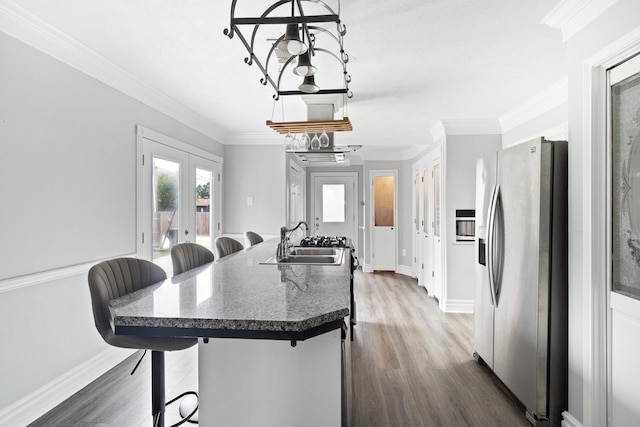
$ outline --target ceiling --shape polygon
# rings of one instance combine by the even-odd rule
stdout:
[[[337,144],[361,144],[370,157],[382,153],[387,158],[424,148],[432,142],[430,130],[440,120],[495,120],[559,81],[566,75],[566,51],[560,32],[540,23],[559,0],[342,0],[341,19],[348,29],[343,43],[350,58],[348,65],[353,96],[338,116],[349,115],[354,131],[335,134]],[[231,0],[69,0],[53,2],[49,0],[6,0],[6,4],[47,31],[62,32],[88,51],[105,59],[134,78],[166,96],[205,125],[197,129],[225,144],[282,142],[282,137],[266,126],[264,121],[305,120],[306,106],[298,96],[273,100],[274,89],[260,84],[261,73],[258,68],[243,63],[247,53],[238,38],[229,39],[222,33],[229,25]],[[260,0],[238,0],[238,7],[254,8],[256,17],[273,2]],[[325,0],[331,6],[338,0]]]

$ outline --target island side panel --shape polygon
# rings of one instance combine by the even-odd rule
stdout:
[[[199,423],[200,427],[235,426],[264,426],[297,427],[301,426],[322,427],[341,426],[342,414],[342,389],[341,372],[342,354],[340,330],[334,330],[303,341],[298,341],[296,347],[292,347],[289,341],[230,339],[210,339],[208,343],[199,342]]]

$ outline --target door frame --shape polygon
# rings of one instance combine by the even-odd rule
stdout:
[[[144,204],[147,200],[143,197],[145,193],[144,186],[145,180],[144,171],[144,144],[145,140],[164,145],[172,149],[178,150],[183,152],[190,156],[196,156],[218,164],[218,176],[216,180],[214,177],[214,186],[211,190],[214,196],[213,203],[214,204],[212,213],[218,221],[212,233],[214,237],[218,236],[222,228],[221,209],[222,199],[222,168],[223,158],[221,157],[140,125],[136,125],[136,233],[136,255],[140,258],[151,259],[145,251],[145,232],[151,239],[151,229],[150,222],[146,222],[144,215]],[[182,191],[189,183],[181,183]],[[189,164],[186,164],[187,170],[190,170]],[[189,211],[194,207],[188,207]]]
[[[358,191],[358,172],[341,172],[337,171],[335,172],[310,172],[310,187],[309,208],[308,215],[313,215],[315,207],[315,200],[316,196],[315,191],[315,178],[320,177],[348,177],[353,179],[353,196],[354,202],[350,213],[353,215],[353,233],[352,241],[357,245],[359,224],[358,219],[358,202],[360,199]],[[313,218],[309,217],[307,219],[310,229],[312,226]]]
[[[374,269],[373,257],[374,239],[374,176],[385,176],[394,175],[394,240],[395,248],[394,271],[397,271],[398,265],[398,182],[398,169],[373,169],[369,171],[368,190],[368,200],[370,200],[369,213],[368,219],[369,219],[371,226],[369,227],[368,234],[370,244],[368,245],[367,254],[367,258],[369,261],[369,267],[367,271],[373,271]]]
[[[608,387],[608,342],[611,332],[608,328],[610,313],[607,283],[608,274],[607,233],[608,226],[607,197],[607,160],[607,145],[601,142],[607,140],[607,108],[605,102],[608,90],[607,77],[607,70],[640,52],[640,28],[632,31],[588,58],[583,62],[582,109],[583,114],[582,141],[582,215],[583,231],[582,259],[573,260],[582,266],[583,295],[582,315],[583,325],[583,426],[608,425],[609,394]]]

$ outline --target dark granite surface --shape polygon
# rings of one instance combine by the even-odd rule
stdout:
[[[277,240],[270,240],[169,279],[142,290],[112,301],[110,305],[115,333],[138,333],[183,336],[216,336],[216,331],[302,332],[342,319],[349,315],[349,283],[350,273],[349,256],[344,256],[342,265],[334,266],[300,265],[284,266],[259,264],[275,253]]]

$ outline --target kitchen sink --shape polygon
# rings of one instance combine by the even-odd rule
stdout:
[[[326,247],[293,247],[289,252],[290,255],[307,255],[311,256],[320,255],[329,255],[334,256],[343,250],[341,249],[332,248]]]
[[[342,264],[343,254],[343,249],[339,248],[316,248],[296,247],[291,249],[289,254],[279,258],[275,255],[260,264],[293,265],[338,265]]]

